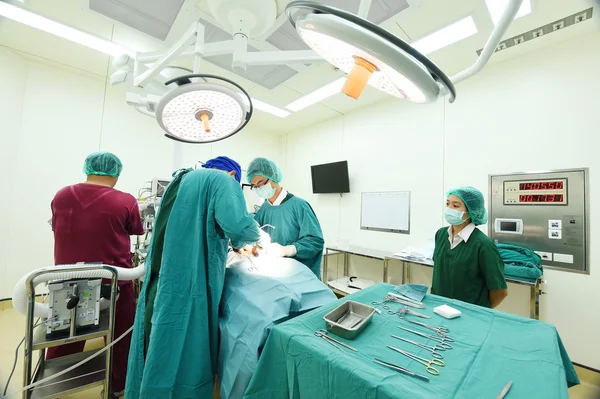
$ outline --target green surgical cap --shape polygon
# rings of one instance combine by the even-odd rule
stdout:
[[[249,183],[254,176],[263,176],[272,181],[276,183],[282,182],[283,175],[280,169],[275,162],[265,158],[255,158],[250,164],[247,171],[247,179]]]
[[[86,175],[97,175],[104,176],[119,177],[123,168],[121,160],[114,154],[107,152],[96,152],[89,155],[85,160],[83,170]]]
[[[488,220],[487,212],[485,208],[484,199],[483,195],[480,191],[473,187],[467,186],[463,186],[449,191],[447,196],[454,195],[462,200],[466,207],[472,222],[476,225],[484,225]]]

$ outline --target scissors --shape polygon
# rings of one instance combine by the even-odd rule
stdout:
[[[410,314],[421,318],[430,319],[431,317],[411,310],[407,307],[404,307],[395,312],[391,310],[388,311],[388,314],[395,314],[401,317],[402,317],[406,314]]]
[[[248,257],[249,260],[252,266],[250,267],[248,267],[248,271],[251,272],[258,272],[260,270],[254,263],[251,257]]]
[[[379,302],[375,301],[372,302],[372,305],[380,306],[385,310],[390,310],[390,308],[387,304],[389,303],[389,300],[387,296],[383,301]]]
[[[446,349],[436,346],[438,345],[430,346],[426,345],[415,342],[398,336],[392,334],[391,336],[394,338],[407,342],[427,350],[431,353],[433,358],[442,359],[443,355],[442,354],[437,351],[439,350],[443,351]]]
[[[433,326],[423,323],[411,320],[410,320],[404,316],[400,316],[402,319],[413,324],[418,325],[433,331],[439,336],[443,338],[447,341],[450,342],[454,342],[454,339],[446,335],[451,332],[450,331],[447,327],[443,326]]]
[[[417,335],[436,341],[440,343],[441,344],[437,345],[440,349],[446,350],[448,349],[452,349],[452,345],[448,343],[444,342],[450,337],[445,336],[443,337],[437,336],[433,336],[416,331],[412,330],[399,326],[397,327],[399,328]]]
[[[441,360],[436,358],[429,360],[423,358],[397,348],[388,345],[387,347],[400,353],[420,363],[425,366],[427,372],[433,375],[439,375],[439,371],[434,367],[433,368],[431,364],[443,367],[445,363]]]
[[[318,330],[314,332],[315,336],[322,338],[329,343],[336,347],[340,350],[343,351],[343,349],[338,345],[341,345],[347,348],[356,352],[358,352],[358,350],[328,335],[326,330]]]

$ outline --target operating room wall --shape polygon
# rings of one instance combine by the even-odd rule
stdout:
[[[0,139],[0,165],[4,173],[0,199],[2,207],[0,243],[0,299],[11,297],[14,284],[28,271],[53,264],[53,237],[48,221],[51,217],[50,202],[59,188],[85,180],[82,170],[83,161],[89,153],[100,150],[114,152],[123,160],[124,168],[116,188],[135,195],[145,182],[155,177],[169,177],[174,165],[190,166],[218,155],[228,155],[246,165],[253,157],[263,155],[283,162],[283,143],[281,137],[250,128],[227,140],[210,145],[177,145],[163,136],[162,131],[154,119],[137,112],[125,104],[125,91],[106,84],[105,77],[58,63],[51,62],[0,46],[0,121],[2,128]]]
[[[594,250],[600,242],[594,228],[600,221],[600,201],[598,196],[600,161],[595,131],[600,124],[597,95],[600,90],[600,80],[592,78],[600,68],[600,33],[565,42],[505,62],[489,65],[482,73],[457,85],[458,97],[454,105],[442,100],[430,105],[420,106],[392,100],[289,134],[287,140],[285,186],[311,202],[321,222],[328,245],[347,244],[395,252],[408,246],[423,247],[439,227],[443,226],[443,203],[446,190],[459,185],[472,185],[482,190],[487,198],[488,174],[584,167],[590,167],[591,206],[590,275],[545,270],[546,294],[541,296],[540,318],[556,326],[573,361],[600,369],[599,348],[590,346],[597,338],[595,333],[600,327],[600,316],[595,307],[600,303],[600,255]],[[362,231],[359,227],[361,192],[411,190],[411,235]],[[352,193],[342,195],[313,195],[311,191],[310,165],[348,159]],[[529,317],[529,288],[509,283],[509,296],[499,309]],[[381,281],[381,262],[352,257],[351,274]],[[411,281],[430,285],[432,269],[412,267]],[[391,280],[397,284],[400,277],[397,273]],[[337,270],[329,276],[342,276]],[[480,227],[486,233],[487,226]]]

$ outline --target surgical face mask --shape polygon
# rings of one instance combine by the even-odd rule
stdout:
[[[447,207],[445,210],[445,220],[450,224],[454,226],[458,226],[463,224],[464,223],[469,219],[468,215],[464,212],[458,210],[452,209]],[[467,215],[467,219],[463,219],[463,218],[465,214]]]
[[[260,187],[255,190],[257,195],[262,198],[265,199],[269,199],[273,197],[275,193],[275,187],[274,189],[268,181],[267,183]]]

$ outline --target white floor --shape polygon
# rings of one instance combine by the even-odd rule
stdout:
[[[23,337],[25,326],[25,318],[13,309],[0,310],[0,395],[3,390],[11,370],[14,360],[15,349]],[[600,399],[600,374],[577,368],[578,374],[583,383],[569,390],[571,399]],[[21,347],[15,372],[8,390],[8,394],[22,388],[23,363],[23,353]],[[68,396],[62,397],[60,399],[81,399],[100,398],[101,387],[99,387]],[[97,340],[89,341],[86,345],[86,350],[97,349],[103,345],[102,338]],[[13,398],[20,398],[20,395],[14,395]]]

